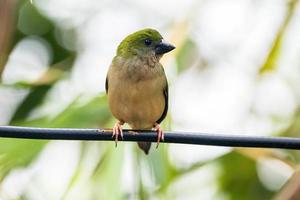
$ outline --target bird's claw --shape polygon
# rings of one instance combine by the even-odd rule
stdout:
[[[114,125],[113,129],[112,138],[116,137],[115,138],[115,147],[117,147],[117,144],[119,136],[120,134],[122,141],[123,139],[123,134],[122,127],[123,123],[119,122],[118,122]]]
[[[157,122],[154,126],[154,129],[157,133],[157,143],[156,148],[158,148],[160,141],[163,141],[164,139],[164,134],[163,130]]]

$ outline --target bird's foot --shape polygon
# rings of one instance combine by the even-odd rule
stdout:
[[[164,133],[162,129],[158,123],[157,122],[154,126],[154,129],[157,133],[157,143],[156,148],[158,148],[160,141],[163,141],[164,139]]]
[[[123,141],[123,136],[122,125],[125,123],[118,121],[114,126],[112,132],[113,132],[112,134],[112,138],[116,137],[115,138],[115,147],[117,147],[117,144],[119,136],[120,135]]]

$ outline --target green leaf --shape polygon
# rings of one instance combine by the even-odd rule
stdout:
[[[189,67],[196,63],[199,58],[199,51],[196,44],[195,45],[194,41],[189,38],[188,37],[181,48],[180,48],[178,53],[176,57],[177,64],[179,73],[183,71]]]
[[[90,128],[97,128],[101,127],[105,125],[110,121],[111,117],[112,117],[108,108],[107,100],[106,95],[101,95],[103,96],[97,97],[95,98],[83,105],[82,105],[76,100],[67,108],[51,122],[51,127],[66,127],[85,128],[89,127]]]
[[[51,87],[52,86],[46,85],[42,85],[40,86],[34,87],[29,94],[23,101],[19,106],[18,108],[11,119],[10,124],[14,124],[18,122],[19,121],[24,121],[26,118],[35,107],[41,104],[47,93]]]
[[[93,181],[93,195],[94,193],[93,199],[124,199],[123,196],[122,189],[120,186],[122,176],[122,172],[124,160],[124,144],[119,144],[117,150],[112,143],[111,145],[107,145],[107,149],[103,156],[103,157],[97,168],[96,168],[94,172],[93,177],[91,177],[91,181]],[[98,186],[101,185],[101,187]]]
[[[40,152],[48,141],[44,140],[39,140],[17,139],[13,139],[1,138],[0,141],[0,180],[2,180],[5,175],[11,170],[15,169],[16,167],[25,166],[32,162]]]
[[[74,61],[74,56],[70,56],[65,59],[51,66],[39,79],[34,82],[30,83],[19,82],[12,85],[3,85],[7,87],[22,88],[30,88],[30,92],[21,103],[16,110],[10,121],[9,125],[13,125],[26,120],[29,114],[38,106],[42,104],[48,92],[53,86],[57,81],[63,77],[64,71],[69,70],[72,65]]]
[[[67,128],[97,128],[101,127],[102,128],[107,125],[111,121],[112,117],[108,108],[107,102],[106,95],[100,95],[102,96],[96,97],[85,103],[80,102],[80,98],[74,100],[67,108],[54,118],[52,119],[47,116],[37,119],[31,121],[23,122],[19,121],[13,124],[15,125],[21,126],[44,127]]]
[[[294,14],[295,9],[298,2],[297,0],[290,0],[288,4],[288,9],[287,14],[282,26],[281,26],[273,43],[273,45],[262,67],[260,68],[259,73],[259,74],[263,74],[267,72],[275,70],[277,67],[277,62],[280,56],[282,46],[282,42],[285,36],[286,30]]]
[[[42,35],[48,32],[53,28],[52,25],[49,20],[41,15],[34,5],[29,2],[25,2],[22,6],[19,11],[18,23],[17,25],[19,30],[23,33],[27,35]]]
[[[168,145],[165,144],[160,146],[159,149],[155,149],[156,144],[154,142],[152,145],[151,151],[147,157],[145,158],[148,162],[153,173],[154,178],[155,182],[159,187],[160,185],[158,192],[161,193],[165,192],[165,191],[174,178],[176,177],[177,173],[175,166],[170,162],[168,154]],[[145,155],[140,155],[140,156],[145,157]],[[138,153],[143,154],[143,152]],[[139,148],[138,151],[140,151]]]
[[[257,175],[256,170],[256,162],[251,159],[233,151],[233,152],[227,154],[219,159],[218,160],[221,166],[221,172],[219,175],[219,185],[222,194],[225,194],[228,200],[241,200],[239,199],[248,200],[260,200],[271,199],[273,193],[269,191],[265,188],[263,186],[260,182]]]

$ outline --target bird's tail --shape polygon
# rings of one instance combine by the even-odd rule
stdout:
[[[148,154],[151,146],[151,142],[137,142],[138,145],[140,149],[142,149],[146,155]]]

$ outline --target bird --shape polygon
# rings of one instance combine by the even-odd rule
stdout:
[[[108,102],[110,110],[113,116],[118,120],[115,124],[112,130],[112,135],[115,139],[116,146],[119,136],[123,138],[122,126],[126,123],[134,130],[149,130],[154,129],[157,133],[157,148],[160,141],[164,139],[164,133],[160,125],[166,116],[168,109],[168,84],[165,72],[160,60],[164,54],[173,50],[175,46],[165,41],[161,35],[157,30],[150,28],[147,28],[137,31],[125,37],[121,42],[118,47],[115,55],[108,70],[105,85],[106,93],[108,97]],[[151,146],[151,142],[138,142],[138,145],[147,155]]]

